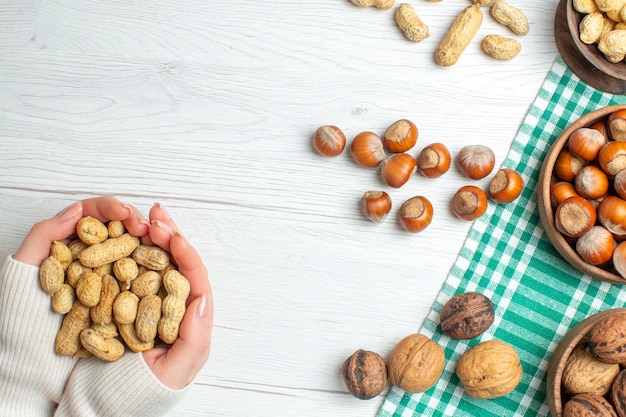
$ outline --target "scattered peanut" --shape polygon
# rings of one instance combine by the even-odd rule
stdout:
[[[351,0],[354,5],[361,7],[368,7],[373,6],[379,9],[383,10],[387,10],[394,6],[395,0]]]
[[[518,55],[521,50],[521,44],[516,40],[512,38],[506,38],[499,35],[492,34],[486,36],[483,40],[481,46],[482,50],[490,56],[500,60],[509,60]]]
[[[396,20],[399,26],[407,38],[416,42],[420,42],[429,37],[429,29],[419,17],[411,5],[407,3],[401,3],[396,10],[395,15]]]
[[[472,4],[461,11],[444,37],[438,46],[435,53],[435,58],[438,65],[447,67],[455,64],[458,60],[462,53],[467,47],[478,30],[482,22],[483,16],[479,6]]]
[[[522,11],[514,7],[502,0],[495,0],[490,10],[493,18],[499,23],[509,28],[517,35],[526,35],[529,31],[529,25],[526,17]]]

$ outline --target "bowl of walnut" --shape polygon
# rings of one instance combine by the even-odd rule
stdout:
[[[626,105],[614,105],[595,110],[584,115],[570,125],[559,135],[546,154],[541,169],[537,186],[538,205],[541,221],[547,236],[556,249],[571,265],[591,277],[612,283],[626,284]]]
[[[626,52],[626,31],[623,23],[626,13],[622,11],[624,5],[621,0],[567,0],[566,9],[567,24],[574,46],[589,64],[599,71],[617,79],[626,80],[626,66],[624,59]]]
[[[546,380],[547,394],[550,412],[553,417],[568,417],[592,415],[600,417],[626,417],[626,371],[619,366],[626,361],[626,307],[604,311],[584,319],[569,331],[558,344],[551,358]]]

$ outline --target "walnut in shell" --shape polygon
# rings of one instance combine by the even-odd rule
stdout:
[[[615,379],[612,386],[611,391],[611,399],[613,403],[615,410],[620,417],[626,417],[626,370],[622,370]]]
[[[392,351],[389,358],[389,378],[393,384],[410,393],[424,392],[433,386],[443,371],[445,363],[445,355],[442,347],[438,344],[426,336],[421,334],[412,334],[401,340]]]
[[[440,325],[443,332],[452,338],[465,340],[474,338],[481,334],[489,328],[494,320],[494,306],[490,299],[478,292],[467,292],[458,294],[451,298],[443,307],[440,313]]]
[[[380,394],[387,386],[388,380],[387,366],[383,358],[375,352],[359,349],[347,358],[342,367],[343,379],[350,393],[356,397],[364,400],[373,398]]]
[[[604,362],[617,364],[622,363],[626,363],[626,313],[616,313],[608,316],[599,322],[590,330],[589,335],[588,349],[600,360]]]
[[[500,397],[508,394],[516,387],[521,380],[523,372],[519,358],[514,348],[505,342],[497,340],[490,340],[479,343],[465,352],[457,362],[456,373],[468,394],[475,398],[490,399]]]
[[[565,405],[562,412],[563,417],[617,417],[617,415],[609,402],[601,396],[594,394],[580,394],[571,398]]]
[[[601,396],[605,395],[610,389],[613,382],[620,370],[619,365],[615,364],[607,364],[597,359],[592,353],[587,350],[585,345],[580,345],[574,349],[567,360],[563,370],[562,381],[562,385],[565,391],[573,395],[583,393],[597,394]]]

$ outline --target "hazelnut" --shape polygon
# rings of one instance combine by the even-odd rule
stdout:
[[[328,157],[335,157],[342,153],[346,144],[346,137],[342,130],[336,126],[330,125],[323,125],[316,130],[313,136],[313,145],[315,149],[320,155]]]
[[[615,411],[609,402],[601,396],[594,394],[580,394],[571,398],[565,405],[562,412],[563,417],[617,417]]]
[[[601,361],[606,363],[615,364],[626,363],[626,313],[621,313],[617,314],[613,314],[600,321],[590,330],[589,334],[588,349],[592,353]]]
[[[603,396],[608,392],[614,379],[620,371],[619,365],[615,364],[606,364],[597,359],[592,353],[587,350],[586,345],[580,345],[574,349],[567,360],[563,370],[562,381],[562,386],[567,393],[574,395],[584,393],[591,393]]]
[[[503,396],[511,392],[521,380],[523,371],[517,352],[507,343],[497,340],[489,340],[478,344],[466,351],[457,362],[456,373],[464,387],[467,394],[475,398],[491,399]]]
[[[438,344],[426,336],[421,334],[412,334],[401,340],[392,351],[389,358],[389,377],[392,383],[405,391],[411,393],[424,392],[433,386],[442,373],[445,365],[445,355],[442,347]]]
[[[444,305],[440,313],[440,325],[443,332],[449,336],[456,339],[466,340],[474,338],[481,334],[489,328],[494,320],[494,306],[490,299],[482,294],[475,292],[466,292],[454,296]]]
[[[344,361],[342,369],[343,379],[348,389],[351,394],[360,399],[370,399],[380,394],[387,386],[388,380],[387,366],[383,358],[375,352],[359,349]]]

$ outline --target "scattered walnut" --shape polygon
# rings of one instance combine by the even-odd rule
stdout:
[[[490,399],[503,396],[511,392],[518,384],[522,377],[523,370],[517,353],[512,346],[502,341],[496,340],[489,340],[474,346],[465,352],[457,362],[456,373],[468,394],[475,398]]]
[[[442,331],[452,338],[465,340],[474,338],[481,334],[489,328],[494,320],[494,306],[490,299],[480,293],[474,292],[467,292],[458,294],[451,298],[443,307],[440,313],[440,323]]]
[[[393,384],[408,392],[414,393],[419,392],[424,392],[433,386],[443,371],[445,363],[445,357],[443,349],[440,345],[424,335],[420,334],[412,334],[401,340],[391,353],[389,359],[389,378]]]
[[[342,370],[344,381],[350,393],[360,399],[370,399],[380,394],[387,385],[388,381],[387,367],[384,359],[378,354],[374,352],[359,349],[344,361]]]

